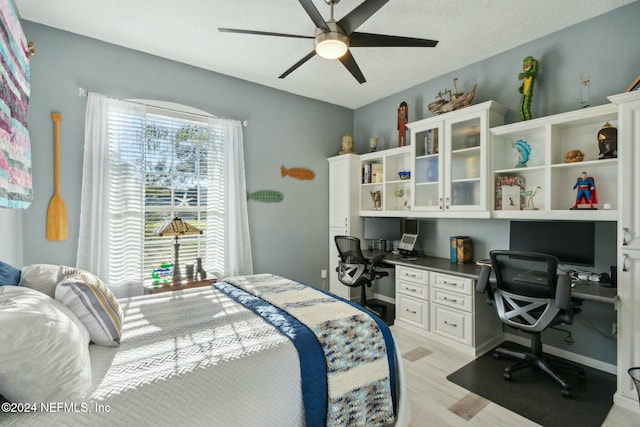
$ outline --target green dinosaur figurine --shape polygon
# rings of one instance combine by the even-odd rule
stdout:
[[[531,102],[533,94],[533,90],[535,79],[538,73],[538,61],[531,56],[527,56],[523,61],[523,72],[518,75],[519,80],[523,80],[522,84],[519,88],[519,92],[522,94],[519,108],[519,112],[521,120],[524,121],[531,119]]]

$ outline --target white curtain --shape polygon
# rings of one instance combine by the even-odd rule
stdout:
[[[215,120],[225,129],[224,162],[225,208],[224,224],[226,232],[225,239],[227,243],[225,248],[226,256],[225,275],[229,276],[253,273],[247,207],[244,160],[242,126],[240,122],[228,120]]]
[[[121,200],[109,197],[111,185],[120,185],[112,183],[110,171],[109,116],[110,109],[126,109],[129,114],[145,114],[144,105],[106,97],[95,93],[89,93],[86,111],[84,159],[80,225],[77,259],[77,267],[93,272],[111,285],[110,272],[125,266],[115,265],[110,255],[110,245],[124,242],[110,242],[109,231],[115,217],[129,226],[139,227],[139,235],[125,243],[127,247],[133,245],[131,252],[139,254],[143,252],[137,245],[141,247],[143,236],[143,201]],[[212,207],[208,214],[212,222],[216,217],[224,223],[224,275],[249,274],[253,273],[247,210],[242,128],[241,122],[223,119],[211,118],[209,124],[223,126],[225,130],[223,180],[218,179],[224,186],[225,201],[222,215],[219,208]],[[141,261],[128,259],[127,268],[141,269]],[[132,273],[132,283],[140,284],[143,274],[140,270],[137,274]],[[128,174],[130,180],[143,180],[143,176]],[[141,215],[127,215],[122,219],[123,213],[137,211]],[[208,248],[214,243],[213,239],[207,239]],[[209,182],[216,187],[212,175]],[[143,181],[139,183],[143,189]]]
[[[139,263],[127,263],[123,265],[115,265],[110,255],[110,240],[111,212],[117,208],[114,204],[128,203],[122,200],[115,201],[110,200],[111,178],[109,146],[109,110],[115,108],[129,109],[133,113],[144,114],[144,106],[106,97],[99,94],[89,93],[86,110],[83,173],[79,238],[77,258],[77,267],[94,273],[106,283],[110,284],[110,273],[115,269],[139,266]],[[127,249],[133,252],[141,253],[142,237],[140,232],[140,238],[127,241]],[[134,218],[133,223],[140,227],[142,214],[141,202],[132,201],[131,205],[139,211],[138,219]],[[130,281],[139,283],[142,275],[138,272]],[[136,179],[136,174],[130,174],[129,179]]]

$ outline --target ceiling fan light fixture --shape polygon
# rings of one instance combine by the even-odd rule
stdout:
[[[316,53],[320,56],[327,59],[336,59],[342,57],[347,52],[348,48],[347,44],[348,38],[345,34],[331,31],[323,33],[316,36],[315,43]]]

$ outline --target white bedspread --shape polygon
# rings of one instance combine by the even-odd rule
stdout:
[[[121,346],[116,348],[91,345],[93,389],[90,398],[73,408],[56,407],[63,412],[27,414],[0,414],[0,425],[129,426],[165,426],[186,425],[229,426],[304,426],[304,412],[300,390],[300,375],[298,357],[294,346],[274,328],[253,313],[216,290],[193,289],[184,291],[121,300],[125,316],[124,332]]]
[[[201,288],[120,300],[125,315],[124,332],[120,347],[90,346],[93,377],[92,392],[86,400],[73,406],[51,401],[49,413],[0,414],[0,426],[152,426],[156,427],[171,426],[303,426],[305,421],[300,382],[299,360],[294,345],[273,327],[252,312],[215,289]],[[401,358],[397,358],[400,411],[395,425],[406,426],[411,419],[404,383]]]

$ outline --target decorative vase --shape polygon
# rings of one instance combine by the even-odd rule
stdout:
[[[403,208],[405,203],[406,202],[402,199],[404,195],[405,194],[403,189],[397,189],[394,193],[397,199],[397,209],[399,210]]]
[[[197,266],[196,264],[197,273],[196,278],[199,278],[199,280],[203,280],[206,279],[206,273],[202,265],[202,259],[203,258],[200,257],[196,258]]]
[[[369,137],[369,141],[371,152],[373,152],[377,151],[377,148],[379,139],[375,137],[371,137],[370,139]]]
[[[380,210],[381,208],[381,191],[377,190],[378,191],[370,191],[373,203],[373,209],[376,210]]]
[[[516,161],[515,168],[527,167],[527,163],[530,157],[531,150],[531,146],[525,141],[519,138],[516,142],[512,143],[512,147],[516,150]]]
[[[194,279],[194,264],[186,264],[186,275],[187,279],[192,280]]]
[[[617,130],[615,127],[611,126],[609,122],[606,122],[603,126],[598,132],[597,137],[598,141],[599,155],[598,159],[617,158]]]

